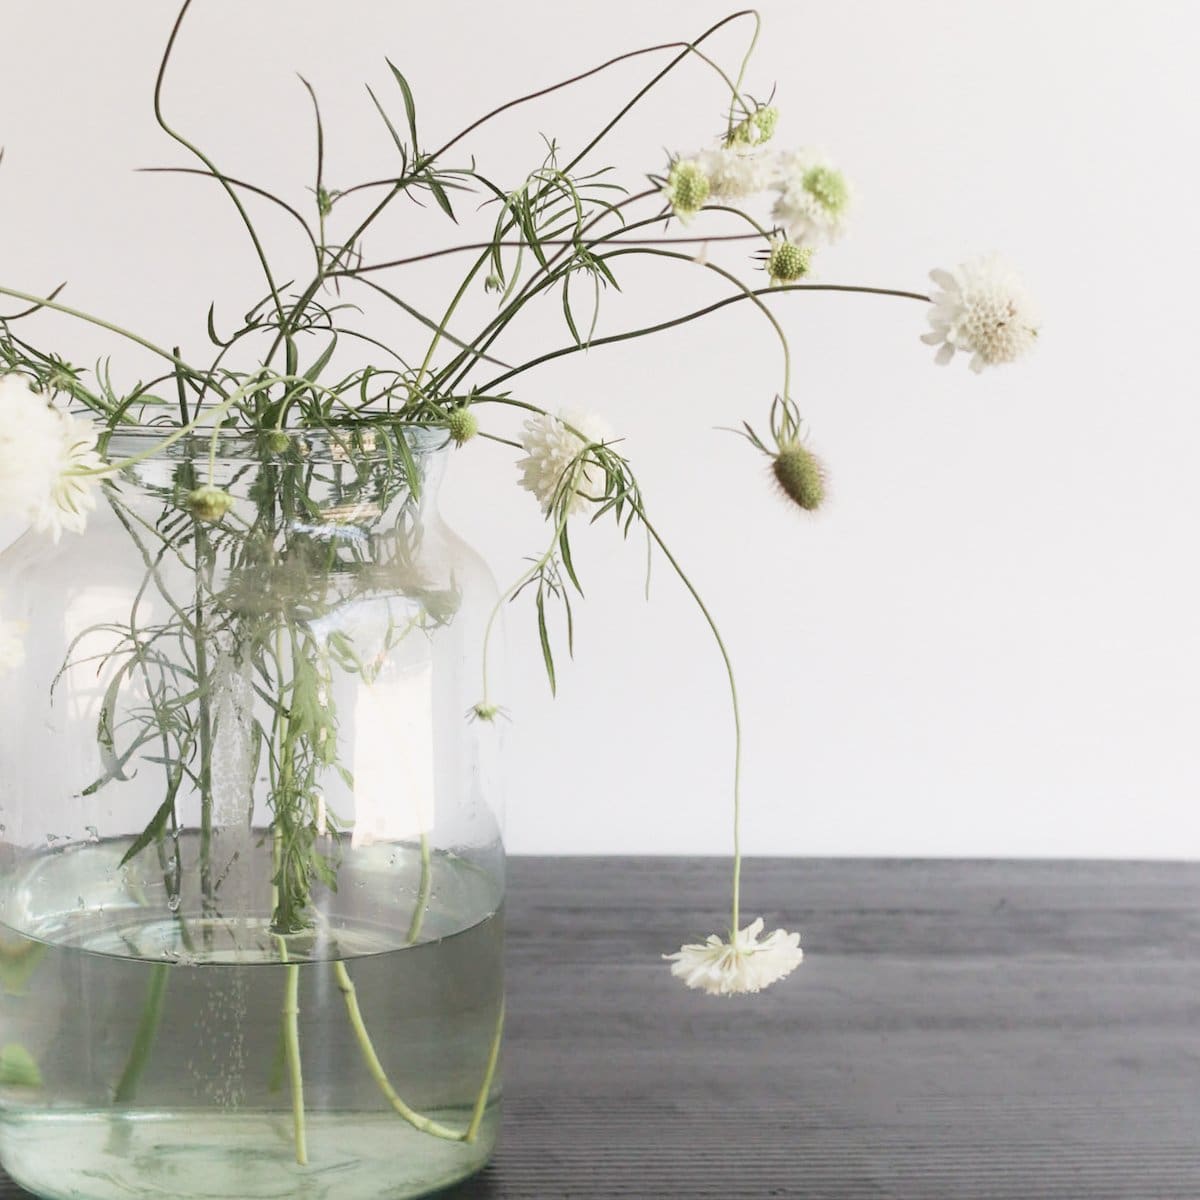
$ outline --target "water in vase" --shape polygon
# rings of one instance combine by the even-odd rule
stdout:
[[[424,1195],[478,1170],[490,1152],[498,1119],[498,1074],[493,1071],[501,1006],[502,915],[498,887],[486,873],[450,854],[434,852],[424,873],[417,848],[384,844],[346,856],[336,893],[324,900],[311,932],[281,940],[270,930],[270,904],[255,902],[271,874],[269,842],[247,830],[233,869],[206,900],[184,893],[164,907],[152,893],[164,879],[119,865],[129,842],[107,841],[51,852],[6,873],[0,919],[0,1158],[19,1183],[41,1197],[79,1200],[303,1197],[307,1200],[374,1200]],[[176,851],[185,858],[196,852],[185,834]]]

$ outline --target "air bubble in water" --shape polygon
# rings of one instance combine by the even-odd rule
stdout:
[[[167,901],[169,910],[174,913],[179,910],[181,902],[181,896],[178,894],[171,894]]]

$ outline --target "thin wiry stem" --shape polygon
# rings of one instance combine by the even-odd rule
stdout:
[[[691,596],[709,627],[718,648],[727,676],[734,730],[733,811],[733,860],[731,916],[731,937],[738,932],[740,917],[741,833],[742,725],[739,699],[733,663],[716,621],[693,583],[647,516],[641,502],[634,500],[633,505],[641,522]]]
[[[763,297],[792,292],[835,292],[890,296],[929,302],[931,298],[925,294],[902,290],[850,285],[818,284],[787,284],[753,289],[724,298],[683,315],[646,327],[591,339],[588,343],[568,345],[538,356],[480,385],[480,392],[486,393],[515,376],[551,360],[599,346],[633,339],[664,331],[710,314],[728,306],[756,297]],[[487,396],[480,396],[477,402],[486,400]]]
[[[154,111],[156,120],[165,133],[199,159],[221,183],[238,213],[249,235],[264,274],[280,320],[284,319],[282,304],[269,262],[254,225],[236,192],[213,162],[206,154],[167,124],[163,115],[161,99],[167,68],[183,21],[193,0],[185,0],[173,25],[159,67],[154,90]]]

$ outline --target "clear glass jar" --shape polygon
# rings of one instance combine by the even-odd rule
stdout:
[[[496,1137],[502,997],[503,857],[496,794],[496,727],[467,719],[477,696],[482,634],[497,593],[485,565],[440,521],[435,504],[445,433],[380,431],[300,440],[187,437],[162,450],[148,433],[112,438],[109,461],[126,462],[82,536],[24,536],[0,557],[4,616],[25,621],[25,661],[3,679],[0,725],[0,1161],[20,1184],[43,1197],[295,1197],[355,1200],[425,1195],[481,1168]]]

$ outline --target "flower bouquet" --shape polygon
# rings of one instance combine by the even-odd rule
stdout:
[[[305,82],[316,140],[312,177],[298,196],[232,176],[172,122],[166,100],[171,61],[191,0],[170,29],[152,95],[158,125],[189,159],[174,168],[224,192],[263,280],[261,294],[202,306],[197,330],[163,345],[46,292],[0,283],[0,511],[30,529],[0,560],[0,669],[3,673],[0,913],[0,1158],[20,1183],[46,1196],[421,1196],[480,1168],[495,1138],[501,1086],[503,859],[496,809],[498,736],[507,715],[491,669],[502,612],[529,610],[551,689],[582,590],[571,530],[585,520],[639,536],[682,582],[703,615],[727,673],[733,721],[734,850],[729,928],[664,956],[685,985],[719,996],[760,991],[800,964],[799,935],[741,917],[741,725],[733,666],[716,621],[658,527],[620,440],[598,414],[544,411],[521,394],[525,375],[546,362],[664,331],[742,303],[756,309],[780,357],[760,418],[737,429],[785,501],[810,514],[822,506],[827,481],[796,402],[781,300],[804,293],[865,292],[926,304],[938,363],[964,351],[975,370],[1017,359],[1038,335],[1029,301],[1009,267],[992,257],[933,273],[934,293],[822,282],[825,248],[843,234],[855,197],[843,172],[814,150],[777,147],[790,131],[785,109],[750,90],[757,15],[737,12],[689,41],[637,50],[498,106],[452,136],[427,131],[406,76],[389,61],[386,91],[368,90],[392,156],[381,177],[352,185],[327,179],[318,96]],[[503,589],[437,515],[436,494],[445,457],[489,446],[514,454],[518,480],[540,506],[543,531],[526,567]],[[655,61],[650,77],[577,149],[548,143],[544,158],[518,177],[479,165],[489,120],[635,58]],[[726,112],[710,143],[672,157],[634,185],[597,160],[608,133],[682,67],[698,68]],[[651,257],[722,282],[721,299],[635,328],[606,332],[601,311],[630,259]],[[43,341],[46,320],[86,322],[159,364],[150,378],[121,384],[109,363],[85,372]],[[376,245],[381,215],[407,202],[485,223],[479,234],[401,256]],[[528,360],[509,360],[506,334],[551,302],[562,338]],[[434,259],[454,273],[444,308],[427,313],[404,292],[404,269]],[[410,330],[393,344],[366,333],[359,304],[392,307]],[[267,254],[259,223],[270,216],[296,233],[297,257],[283,265]],[[745,26],[751,48],[728,70],[708,51],[714,34]],[[469,298],[491,300],[487,317],[471,324]]]

